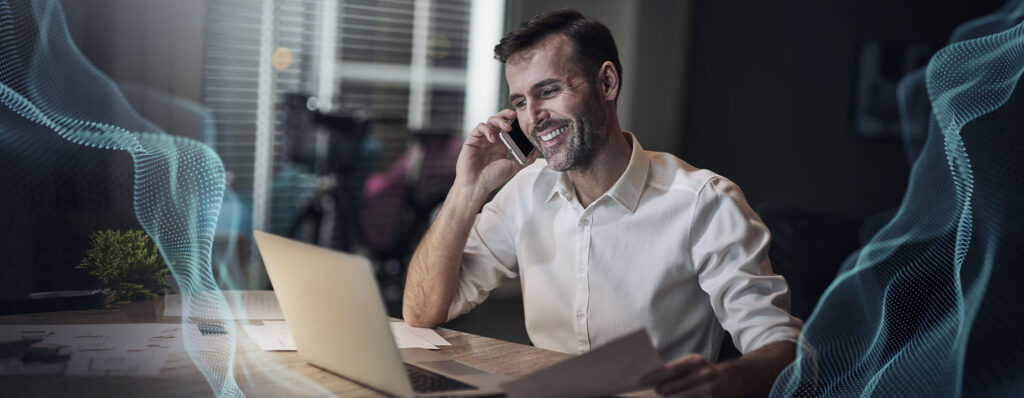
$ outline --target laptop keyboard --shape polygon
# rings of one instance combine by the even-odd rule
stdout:
[[[414,392],[423,394],[430,393],[448,391],[453,391],[474,390],[478,388],[458,381],[408,364],[404,364],[412,385]]]

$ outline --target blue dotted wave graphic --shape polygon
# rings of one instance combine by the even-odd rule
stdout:
[[[133,166],[133,207],[138,223],[155,241],[168,265],[182,295],[183,323],[217,323],[227,331],[226,335],[203,342],[188,328],[183,338],[192,358],[217,396],[241,396],[232,371],[235,359],[236,329],[233,322],[221,322],[232,314],[211,273],[211,254],[214,232],[225,194],[225,173],[221,160],[208,146],[190,139],[167,135],[133,111],[112,81],[92,67],[72,43],[58,1],[0,1],[0,120],[0,140],[5,148],[25,154],[25,158],[51,156],[60,144],[46,141],[42,134],[55,135],[71,143],[99,150],[123,151],[129,155]],[[26,193],[40,188],[26,187]],[[21,200],[28,207],[29,200]]]
[[[925,71],[912,74],[900,85],[904,135],[927,129],[922,149],[907,151],[915,159],[907,191],[897,215],[864,247],[848,259],[806,323],[796,361],[783,371],[773,387],[772,396],[1024,396],[1024,347],[1018,341],[1024,330],[1020,306],[1024,281],[1024,241],[1018,231],[1024,223],[1024,211],[1020,206],[1024,183],[1024,93],[1020,78],[1024,68],[1024,2],[1012,1],[994,13],[964,25],[955,32],[950,44],[934,54]],[[911,114],[914,94],[926,95],[931,110],[927,118]]]

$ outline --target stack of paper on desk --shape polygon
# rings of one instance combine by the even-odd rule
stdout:
[[[284,321],[264,321],[262,326],[254,325],[243,325],[243,330],[265,351],[295,351],[296,349],[293,338]],[[450,345],[447,341],[431,329],[410,327],[403,322],[391,322],[391,328],[398,348],[413,348],[436,349],[441,345]]]

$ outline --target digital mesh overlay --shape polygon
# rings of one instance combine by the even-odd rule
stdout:
[[[1024,222],[1021,200],[1024,186],[1024,93],[1019,79],[1024,68],[1024,2],[1012,1],[994,13],[959,27],[949,44],[934,55],[923,75],[930,110],[927,137],[911,171],[908,187],[897,214],[869,243],[848,259],[806,323],[796,361],[784,370],[773,387],[772,396],[1024,396],[1024,345],[1018,343],[1024,329],[1020,304],[1024,298],[1024,241],[1019,231]],[[922,115],[907,114],[903,106],[904,129]],[[912,82],[901,86],[901,94],[914,95]]]
[[[212,275],[210,262],[214,231],[225,193],[224,169],[221,160],[208,146],[190,139],[168,135],[133,111],[113,81],[96,70],[71,42],[59,2],[48,0],[0,0],[0,147],[15,158],[44,165],[46,157],[65,156],[73,152],[90,153],[105,150],[121,151],[130,156],[132,170],[131,203],[137,223],[153,238],[169,267],[182,296],[182,324],[204,323],[221,325],[227,333],[214,339],[203,339],[189,327],[183,337],[193,360],[217,396],[241,396],[232,370],[235,361],[236,327],[229,319],[231,313]],[[3,188],[4,206],[23,204],[27,209],[15,209],[11,214],[49,211],[45,206],[30,207],[36,201],[46,201],[47,189],[58,190],[62,188],[26,184]],[[79,198],[88,203],[70,203],[62,206],[73,209],[102,207],[101,201],[117,196],[86,188]],[[80,165],[86,172],[112,170],[84,161]],[[67,151],[68,142],[79,146],[78,151]],[[124,162],[111,161],[108,166],[128,165]],[[17,244],[4,242],[5,250]],[[56,251],[63,242],[52,242]],[[61,180],[56,185],[76,182]]]

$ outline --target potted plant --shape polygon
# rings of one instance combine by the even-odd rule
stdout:
[[[162,295],[167,287],[166,276],[169,272],[156,244],[145,231],[139,230],[120,231],[116,230],[100,230],[90,234],[91,246],[81,264],[75,268],[84,270],[98,279],[105,294],[107,304],[150,300]],[[135,314],[131,313],[133,309],[138,310],[138,306],[124,305],[123,307],[131,319]],[[147,311],[154,310],[152,303]]]

